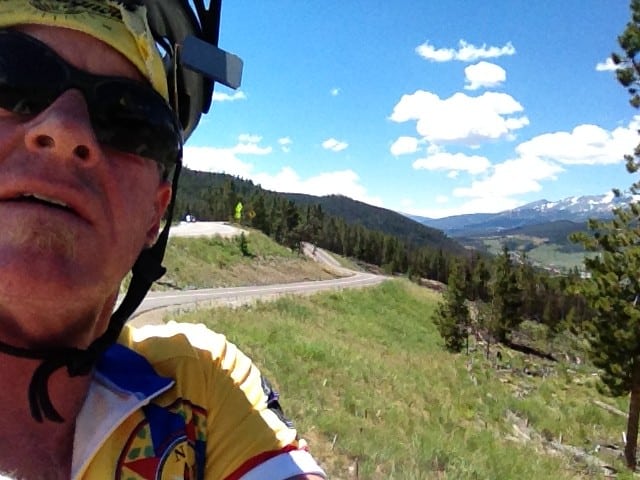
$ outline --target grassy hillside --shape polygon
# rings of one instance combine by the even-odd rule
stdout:
[[[618,443],[626,420],[592,403],[594,399],[624,410],[626,401],[601,397],[594,388],[594,372],[582,364],[544,362],[505,350],[498,361],[494,353],[485,359],[483,346],[473,347],[470,356],[445,353],[431,317],[438,299],[437,294],[404,281],[394,279],[374,288],[320,294],[310,297],[287,297],[274,302],[232,309],[221,308],[192,312],[177,318],[182,321],[201,322],[226,335],[252,357],[280,391],[286,412],[291,416],[332,479],[590,479],[603,478],[599,469],[574,459],[574,454],[552,452],[550,445],[554,440],[567,450],[575,448],[592,454],[598,445]],[[621,464],[600,449],[599,458],[621,469]],[[557,348],[569,350],[565,344]]]
[[[337,277],[334,272],[313,261],[278,244],[260,232],[252,230],[246,237],[249,256],[243,255],[238,238],[224,238],[219,236],[188,238],[170,237],[164,263],[168,271],[158,284],[153,285],[155,290],[223,287],[282,283],[310,280],[323,280]]]

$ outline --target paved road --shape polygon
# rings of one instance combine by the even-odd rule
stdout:
[[[164,307],[188,304],[194,305],[206,302],[214,301],[218,303],[237,305],[249,302],[259,298],[271,298],[287,294],[307,294],[327,290],[334,290],[346,288],[354,288],[375,285],[384,281],[385,277],[364,273],[357,273],[349,277],[327,280],[256,286],[235,287],[163,292],[150,292],[136,312],[136,315],[150,310]]]
[[[175,307],[182,308],[192,308],[199,305],[215,304],[230,305],[239,305],[249,303],[258,299],[270,299],[285,295],[303,295],[321,291],[370,286],[381,283],[386,277],[367,273],[355,272],[342,268],[332,256],[320,249],[313,251],[313,247],[307,244],[304,248],[306,254],[318,261],[329,265],[345,277],[328,280],[300,282],[259,286],[253,286],[158,292],[150,292],[132,317],[131,323],[137,325],[162,321],[148,313],[162,309]],[[188,224],[188,232],[176,232],[182,233],[186,236],[214,234],[232,234],[232,230],[226,225],[213,225],[213,221],[207,225]]]

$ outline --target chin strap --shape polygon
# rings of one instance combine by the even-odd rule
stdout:
[[[132,267],[132,278],[127,292],[118,309],[112,314],[107,330],[85,349],[69,347],[46,349],[31,349],[12,346],[0,341],[0,352],[22,358],[41,359],[42,361],[33,374],[28,391],[28,397],[31,414],[36,421],[42,423],[45,418],[54,422],[63,423],[64,419],[53,406],[50,398],[48,384],[51,374],[65,366],[70,377],[86,375],[91,373],[96,363],[105,350],[111,345],[116,343],[126,321],[141,303],[153,283],[165,273],[166,269],[162,266],[162,262],[168,239],[174,209],[181,164],[181,155],[175,168],[172,184],[172,196],[168,209],[166,223],[155,244],[150,248],[143,250]]]

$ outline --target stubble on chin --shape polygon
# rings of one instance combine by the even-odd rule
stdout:
[[[24,228],[19,228],[1,232],[0,235],[0,243],[20,248],[27,248],[31,261],[36,261],[39,256],[49,257],[53,255],[69,260],[75,259],[77,254],[75,235],[67,229],[61,228],[50,228],[46,225],[41,225],[38,229]]]

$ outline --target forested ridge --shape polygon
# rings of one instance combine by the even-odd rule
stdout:
[[[397,236],[411,245],[418,246],[430,246],[441,247],[448,251],[457,252],[461,251],[458,243],[448,237],[440,230],[428,227],[402,215],[386,209],[374,206],[340,195],[331,195],[319,197],[310,195],[285,193],[284,196],[299,205],[320,205],[325,213],[344,219],[349,224],[360,224],[369,230],[377,230]]]
[[[462,246],[439,231],[422,225],[395,212],[371,206],[343,197],[317,197],[306,196],[301,204],[282,194],[265,190],[249,181],[224,174],[198,172],[185,169],[181,177],[175,217],[182,219],[188,214],[202,221],[234,221],[258,229],[278,242],[293,249],[299,248],[301,242],[309,242],[336,253],[370,264],[382,267],[389,273],[405,273],[446,282],[449,258],[468,254]],[[242,203],[242,212],[237,219],[234,218],[237,204]],[[318,203],[310,202],[316,197]]]
[[[366,228],[395,236],[413,246],[428,246],[461,253],[462,249],[459,243],[446,236],[442,231],[421,224],[394,211],[374,206],[340,195],[331,195],[319,197],[305,194],[279,193],[265,190],[249,181],[225,174],[201,172],[184,169],[181,177],[178,198],[178,210],[181,216],[190,213],[199,219],[225,221],[232,218],[235,205],[233,201],[237,199],[250,208],[258,198],[269,199],[277,197],[292,200],[299,209],[309,206],[320,206],[325,214],[341,218],[349,225],[359,224]]]

